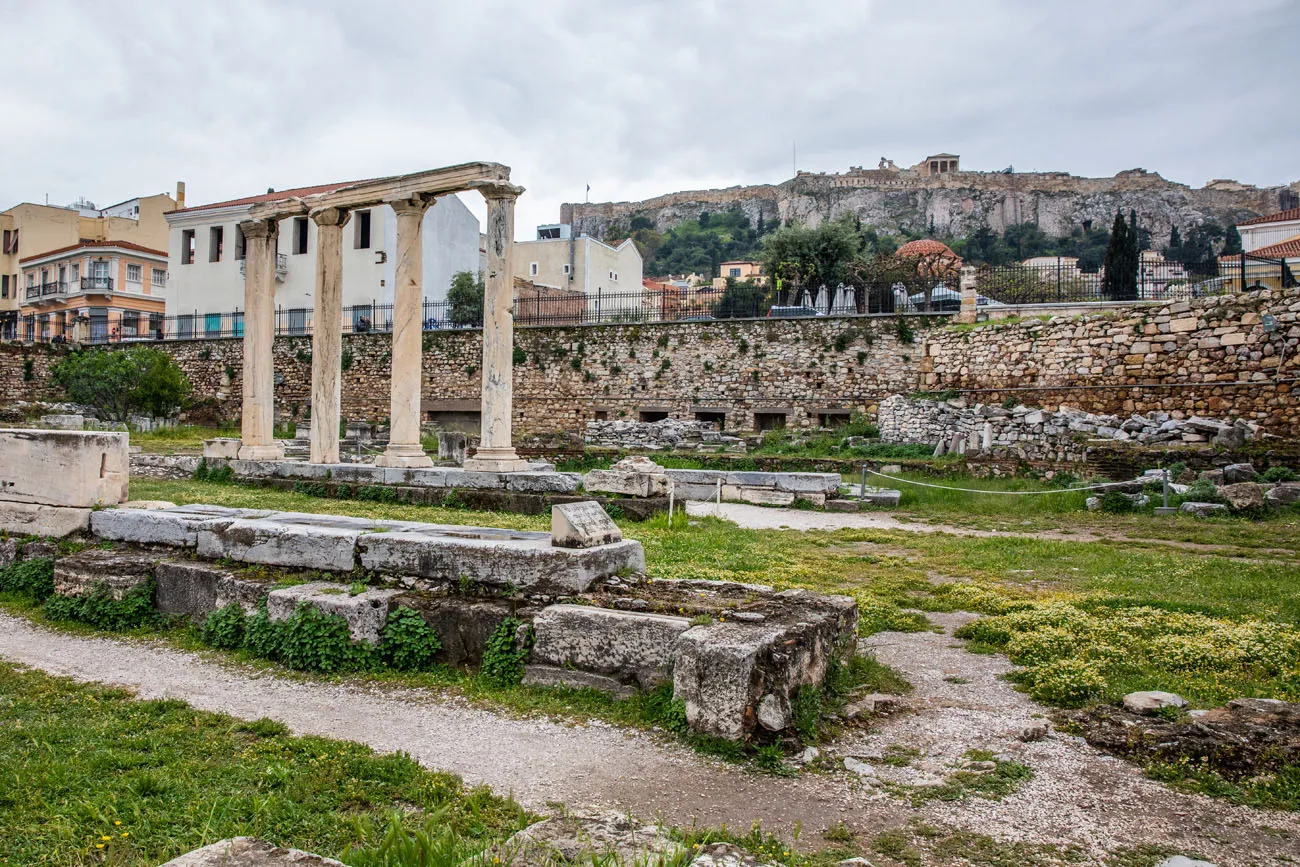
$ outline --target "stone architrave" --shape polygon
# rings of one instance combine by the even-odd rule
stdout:
[[[378,466],[403,468],[432,466],[433,462],[425,453],[420,442],[420,417],[422,374],[422,301],[422,222],[425,213],[434,200],[431,196],[418,195],[388,202],[396,214],[396,249],[390,384],[390,440],[385,452],[375,460]]]
[[[465,462],[465,469],[498,472],[518,472],[528,469],[527,461],[519,458],[512,444],[513,342],[513,311],[514,299],[512,257],[514,242],[514,205],[523,187],[500,183],[479,186],[487,202],[487,251],[482,348],[481,442],[474,455]]]
[[[349,218],[349,212],[339,208],[329,207],[313,211],[310,216],[317,226],[317,261],[313,319],[310,461],[314,463],[339,463],[339,429],[341,408],[342,276],[342,231]]]
[[[274,296],[278,230],[278,221],[269,219],[244,221],[240,225],[246,244],[246,256],[242,426],[239,457],[244,460],[277,460],[283,458],[283,446],[274,439],[274,384],[273,345],[275,326]]]

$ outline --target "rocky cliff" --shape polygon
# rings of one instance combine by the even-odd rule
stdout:
[[[783,183],[673,193],[639,202],[567,203],[561,206],[561,221],[577,224],[579,230],[600,238],[613,224],[627,228],[633,216],[647,217],[660,232],[705,213],[741,207],[755,225],[760,218],[800,221],[812,225],[850,212],[881,231],[935,231],[961,238],[983,223],[998,232],[1010,225],[1032,221],[1050,235],[1064,236],[1087,222],[1108,226],[1116,210],[1134,211],[1159,244],[1166,241],[1173,224],[1185,228],[1211,219],[1225,225],[1286,208],[1300,193],[1300,181],[1285,187],[1260,188],[1231,181],[1213,181],[1197,189],[1137,168],[1106,178],[1084,178],[1062,173],[1002,173],[963,171],[927,177],[906,169],[890,171],[856,169],[844,174],[803,173]]]

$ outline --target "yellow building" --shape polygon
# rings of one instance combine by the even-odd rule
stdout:
[[[162,330],[168,272],[166,252],[123,241],[88,241],[20,260],[22,305],[20,309],[18,338],[27,342],[59,342],[100,343],[149,338]]]
[[[745,260],[730,260],[719,263],[719,276],[712,279],[712,285],[714,289],[719,290],[725,289],[727,279],[733,279],[739,282],[751,280],[757,285],[767,285],[767,276],[762,273],[762,266],[760,262]]]
[[[103,209],[83,201],[67,207],[22,203],[0,213],[0,339],[18,339],[20,308],[25,304],[25,283],[20,280],[21,261],[57,250],[66,250],[84,242],[126,242],[150,250],[167,250],[168,228],[164,215],[178,207],[178,198],[183,206],[184,184],[177,184],[177,200],[166,194],[131,199]]]

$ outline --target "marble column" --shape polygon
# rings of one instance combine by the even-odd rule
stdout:
[[[275,282],[278,224],[276,220],[256,220],[240,223],[246,242],[243,367],[243,394],[241,444],[238,454],[240,460],[276,460],[284,458],[283,446],[274,439],[274,384],[273,345],[275,326]]]
[[[487,203],[487,248],[482,346],[481,442],[474,455],[464,465],[467,470],[511,472],[526,470],[528,463],[517,455],[512,443],[513,343],[514,280],[512,262],[514,242],[514,205],[523,188],[507,184],[495,184],[481,187]]]
[[[317,228],[317,259],[314,298],[312,355],[312,393],[310,439],[310,462],[315,463],[338,463],[339,447],[342,321],[342,246],[343,228],[349,217],[349,212],[329,206],[310,213]]]
[[[391,467],[431,467],[433,463],[423,450],[420,439],[422,368],[422,218],[434,199],[421,195],[415,197],[389,202],[396,215],[396,247],[390,381],[390,440],[385,452],[376,459],[377,465]]]

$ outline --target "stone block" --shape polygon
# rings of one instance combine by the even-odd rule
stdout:
[[[506,490],[530,493],[574,493],[582,483],[582,476],[576,473],[544,472],[518,472],[506,474]]]
[[[229,575],[218,579],[216,586],[215,601],[215,609],[224,608],[232,604],[239,604],[248,615],[256,613],[264,604],[273,585],[270,581],[260,581]]]
[[[828,499],[825,504],[826,511],[835,512],[858,512],[860,508],[858,501],[849,499]]]
[[[1236,464],[1231,464],[1223,468],[1223,482],[1230,485],[1232,484],[1255,481],[1257,474],[1255,467],[1249,463],[1240,463]]]
[[[383,629],[386,624],[391,600],[403,592],[395,589],[369,588],[358,594],[351,593],[346,585],[327,582],[310,582],[305,584],[271,590],[266,599],[268,618],[273,621],[289,619],[301,604],[313,607],[325,613],[342,617],[347,623],[351,640],[377,646]]]
[[[7,568],[18,560],[18,547],[17,540],[12,538],[0,539],[0,569]]]
[[[463,465],[467,457],[468,438],[465,433],[453,431],[437,431],[438,461],[451,461],[458,466]]]
[[[482,471],[474,471],[459,469],[447,469],[446,474],[446,486],[453,487],[476,489],[504,489],[507,483],[506,479],[509,474],[496,472]]]
[[[426,525],[420,529],[367,534],[357,543],[362,567],[390,574],[451,582],[466,579],[495,589],[512,588],[529,593],[567,595],[584,591],[592,582],[625,571],[642,572],[645,568],[644,552],[639,542],[628,540],[586,549],[555,548],[548,533],[468,527]]]
[[[665,469],[664,474],[673,482],[677,484],[707,485],[713,487],[720,478],[725,482],[728,474],[724,471],[710,470]]]
[[[92,514],[91,508],[78,508],[14,502],[0,501],[0,532],[21,536],[32,535],[47,537],[61,537],[88,529]]]
[[[786,591],[775,596],[790,607],[782,616],[757,623],[728,621],[693,627],[682,634],[677,645],[674,669],[674,697],[685,702],[687,720],[693,731],[736,740],[747,738],[758,724],[758,709],[765,700],[769,707],[788,707],[800,687],[821,685],[832,657],[843,657],[854,646],[857,621],[857,605],[847,597],[822,596],[804,591]]]
[[[1276,484],[1264,494],[1267,503],[1278,506],[1289,505],[1300,502],[1300,482],[1287,482]]]
[[[51,430],[82,431],[86,426],[86,418],[79,414],[49,414],[40,416],[39,421],[41,428]]]
[[[765,488],[742,487],[739,491],[738,499],[742,502],[760,505],[775,506],[788,506],[794,503],[795,493]]]
[[[355,564],[355,546],[364,529],[353,519],[324,515],[293,515],[289,513],[276,513],[267,518],[241,518],[206,522],[197,528],[197,550],[201,557],[214,560],[228,557],[236,561],[305,569],[320,569],[330,571],[351,571]]]
[[[237,837],[214,843],[180,856],[165,863],[160,867],[347,867],[341,862],[295,849],[281,848],[251,837]]]
[[[413,487],[432,488],[445,488],[448,484],[448,477],[446,468],[419,468],[399,470],[399,468],[390,468],[391,475],[386,473],[386,478],[394,478],[400,470],[402,480],[400,484]]]
[[[1196,517],[1209,517],[1218,514],[1227,514],[1228,510],[1228,506],[1221,504],[1197,502],[1183,502],[1179,508],[1180,512],[1194,515]]]
[[[739,487],[770,488],[776,488],[776,473],[764,472],[739,471],[735,472],[727,472],[724,484]]]
[[[593,501],[583,501],[552,506],[551,541],[553,545],[562,548],[590,548],[622,541],[622,533],[600,504]]]
[[[127,435],[123,433],[0,429],[0,501],[82,509],[125,502],[128,498],[129,455]]]
[[[210,459],[237,460],[241,442],[240,438],[213,438],[204,440],[203,445],[203,457]]]
[[[152,578],[157,556],[143,552],[88,549],[66,557],[56,559],[54,566],[54,588],[56,593],[65,596],[78,597],[87,595],[99,585],[104,585],[112,598],[119,599],[129,590],[147,582]]]
[[[672,486],[674,497],[680,501],[711,501],[716,498],[718,489],[714,483],[706,484],[682,483],[674,482]]]
[[[332,480],[332,471],[329,465],[323,464],[315,464],[304,461],[292,460],[276,461],[274,471],[275,477],[298,480],[313,481]]]
[[[234,577],[231,572],[206,563],[189,561],[161,561],[155,566],[154,573],[156,583],[154,598],[155,606],[162,614],[184,616],[200,624],[208,615],[217,609],[217,589],[220,581]]]
[[[617,698],[629,698],[636,694],[636,689],[613,678],[591,672],[574,670],[540,664],[527,664],[525,668],[523,684],[530,686],[557,687],[576,689],[593,689],[610,694]]]
[[[834,494],[838,492],[841,481],[841,475],[833,473],[775,473],[775,486],[778,491],[788,491],[800,494],[818,493],[823,494]]]
[[[689,620],[682,617],[563,604],[544,608],[533,621],[534,643],[531,660],[535,663],[596,673],[648,689],[669,679],[671,675],[674,647],[677,640],[690,626]]]
[[[1139,691],[1126,694],[1123,698],[1123,705],[1125,709],[1133,713],[1152,715],[1163,708],[1181,708],[1187,705],[1186,700],[1176,694],[1160,691]]]
[[[901,499],[901,491],[893,489],[868,489],[862,495],[862,502],[866,505],[888,507],[897,507]]]
[[[1225,499],[1230,509],[1234,511],[1246,511],[1261,508],[1264,503],[1264,491],[1260,485],[1252,482],[1242,482],[1223,486],[1218,489],[1219,494]]]
[[[369,464],[340,463],[328,465],[331,481],[342,484],[359,485],[384,485],[386,480],[385,468]]]
[[[96,511],[90,518],[90,528],[98,538],[139,544],[157,544],[178,547],[196,547],[198,528],[209,521],[224,519],[266,517],[273,513],[267,510],[232,509],[212,506],[190,505],[157,510],[113,509]]]

